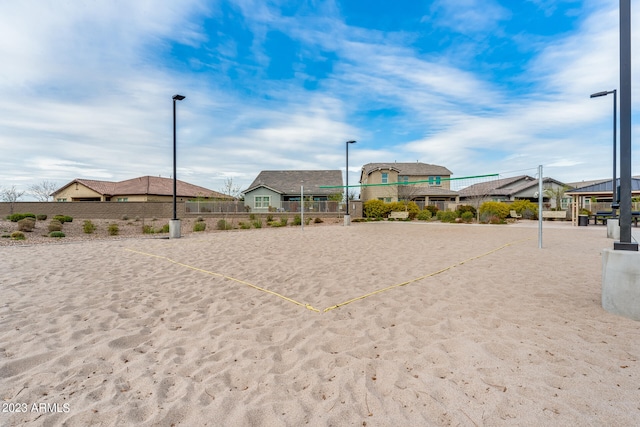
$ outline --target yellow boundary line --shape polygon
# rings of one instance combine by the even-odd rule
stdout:
[[[271,294],[287,301],[319,313],[321,311],[313,307],[309,304],[305,304],[297,301],[275,292],[250,283],[246,281],[222,274],[213,272],[182,263],[167,257],[144,252],[126,248],[127,251],[143,255],[157,258],[165,260],[181,266],[187,268],[207,274],[223,278],[249,286],[257,290]]]
[[[368,297],[419,281],[445,272],[455,267],[491,254],[513,245],[522,241],[531,240],[531,238],[524,239],[509,243],[479,255],[461,261],[439,270],[404,282],[383,288],[349,300],[324,309],[322,312],[325,313],[337,308]],[[306,308],[312,311],[320,313],[321,311],[308,304],[300,302],[273,291],[258,286],[243,280],[219,273],[209,271],[186,264],[180,262],[164,256],[148,253],[132,249],[125,248],[126,251],[165,260],[180,266],[211,275],[237,282],[243,284],[260,291],[276,296],[284,300]]]
[[[521,240],[509,243],[480,255],[475,256],[451,265],[435,272],[397,284],[377,290],[361,296],[351,299],[347,301],[324,309],[323,312],[326,312],[362,299],[399,287],[403,286],[431,277],[438,275],[455,267],[482,257],[489,255],[512,245],[526,240],[530,240],[530,238],[526,238]]]

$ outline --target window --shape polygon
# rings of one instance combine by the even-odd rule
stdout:
[[[67,202],[67,198],[57,198],[56,201],[59,202]]]
[[[270,204],[270,196],[255,196],[254,201],[255,208],[268,208]]]
[[[386,197],[384,198],[380,197],[377,199],[386,203],[391,203],[392,198],[390,197]]]
[[[385,184],[388,183],[388,173],[384,173],[380,174],[382,175],[381,183]]]
[[[128,202],[128,198],[126,197],[118,197],[117,200],[117,202]]]
[[[431,186],[441,186],[441,176],[430,176],[428,180],[428,184]]]
[[[403,176],[398,176],[398,183],[405,183],[409,182],[409,177],[405,175]]]

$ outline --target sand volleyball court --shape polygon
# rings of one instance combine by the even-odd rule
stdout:
[[[606,313],[600,306],[601,250],[612,245],[603,227],[550,227],[544,231],[544,249],[537,248],[537,227],[523,223],[504,226],[449,225],[429,223],[372,223],[300,229],[291,227],[192,235],[176,240],[130,239],[49,245],[0,247],[2,301],[0,309],[0,425],[160,425],[267,425],[271,426],[326,425],[637,425],[640,421],[640,323]]]

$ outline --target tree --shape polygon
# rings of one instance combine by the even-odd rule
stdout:
[[[220,191],[221,193],[229,196],[235,199],[239,197],[241,192],[240,187],[239,185],[235,185],[232,177],[229,177],[225,179],[223,188]]]
[[[38,201],[45,202],[49,201],[51,195],[57,188],[57,184],[54,182],[45,180],[40,183],[30,186],[29,189],[30,194],[34,196]]]
[[[554,187],[546,187],[543,191],[546,196],[550,198],[555,199],[555,206],[556,210],[561,210],[561,202],[565,194],[565,193],[570,187],[566,186]]]
[[[14,214],[14,204],[24,195],[25,191],[18,191],[14,185],[9,189],[0,189],[0,200],[1,200],[10,204],[10,214]]]

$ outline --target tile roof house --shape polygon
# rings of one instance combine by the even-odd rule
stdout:
[[[55,201],[118,201],[122,202],[129,201],[171,201],[173,197],[173,179],[149,176],[145,176],[118,182],[82,179],[75,179],[51,194]],[[176,180],[177,201],[182,201],[199,197],[230,200],[231,197],[212,190],[182,181]]]
[[[450,170],[442,166],[418,162],[402,163],[394,162],[392,163],[372,163],[366,164],[362,167],[360,179],[361,187],[361,199],[364,203],[369,200],[376,199],[392,202],[403,200],[409,200],[428,203],[449,201],[454,202],[458,199],[458,193],[450,189],[450,178],[452,174]],[[400,185],[396,183],[425,181],[418,184]]]
[[[480,199],[484,200],[501,201],[512,201],[526,199],[537,202],[539,189],[538,179],[527,175],[520,175],[518,176],[483,182],[466,187],[460,190],[460,201],[463,203],[467,201]],[[543,189],[554,189],[566,187],[565,184],[552,178],[543,178]],[[543,201],[553,203],[556,201],[550,199],[547,194],[543,194]]]
[[[245,205],[255,212],[267,212],[271,210],[283,210],[285,202],[299,202],[301,195],[301,186],[304,185],[304,194],[305,200],[322,201],[329,201],[332,195],[343,193],[342,188],[320,188],[324,186],[334,186],[338,187],[343,185],[342,174],[341,170],[284,170],[282,171],[261,171],[249,187],[243,191],[245,198]]]

